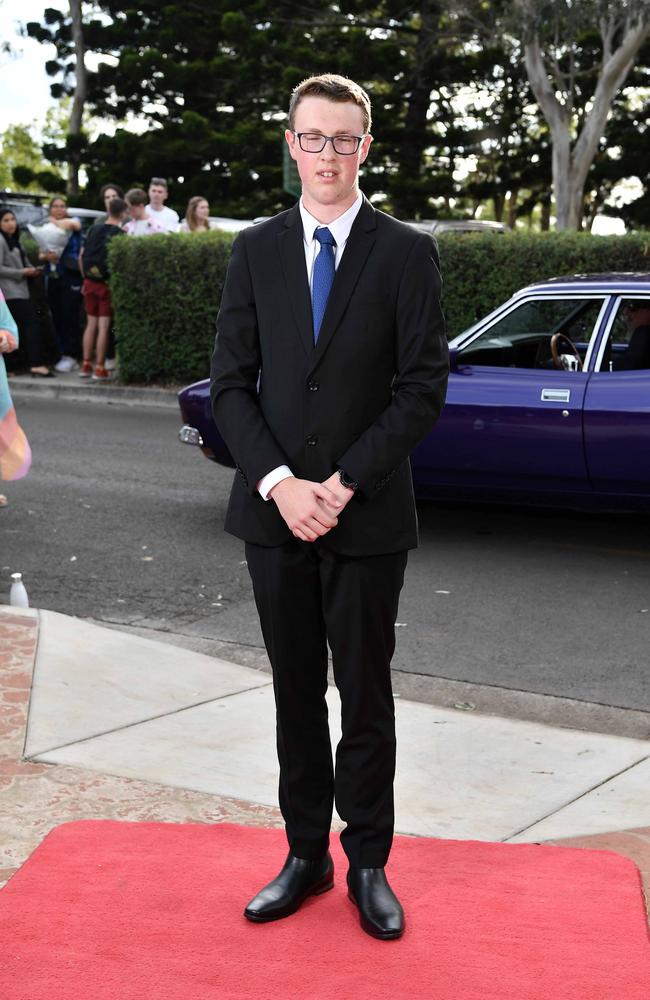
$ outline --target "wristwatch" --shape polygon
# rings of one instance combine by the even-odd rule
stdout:
[[[359,486],[358,482],[349,477],[342,469],[338,469],[339,478],[341,483],[345,488],[350,489],[354,491],[358,490]]]

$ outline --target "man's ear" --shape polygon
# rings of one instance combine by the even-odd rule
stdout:
[[[364,163],[368,155],[369,151],[373,138],[371,135],[367,135],[362,141],[360,154],[359,161],[360,164]]]
[[[288,129],[285,132],[285,139],[287,143],[291,157],[295,160],[296,158],[296,138],[295,134],[292,130]]]

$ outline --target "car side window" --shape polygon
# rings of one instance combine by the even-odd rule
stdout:
[[[631,370],[650,370],[650,298],[634,298],[630,297],[619,301],[600,366],[600,372]]]
[[[459,358],[462,364],[513,368],[575,370],[581,369],[601,308],[603,298],[557,298],[542,297],[527,300],[493,323],[468,345],[460,349]]]

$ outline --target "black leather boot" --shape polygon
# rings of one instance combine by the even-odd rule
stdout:
[[[386,940],[400,937],[404,929],[404,914],[403,909],[388,882],[383,868],[350,868],[347,877],[349,899],[358,907],[361,926],[371,936]]]
[[[329,851],[323,858],[316,861],[299,858],[289,853],[280,874],[257,894],[244,909],[244,916],[252,922],[265,922],[280,919],[294,913],[308,896],[324,893],[333,887],[334,865]]]

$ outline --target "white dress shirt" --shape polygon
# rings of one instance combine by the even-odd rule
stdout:
[[[352,225],[361,207],[364,197],[359,193],[354,203],[339,217],[325,226],[307,211],[301,197],[299,206],[303,227],[303,236],[307,273],[311,295],[313,280],[313,273],[316,257],[322,246],[314,237],[315,230],[319,228],[328,228],[336,242],[335,255],[335,269],[338,267],[348,239]],[[263,477],[257,485],[257,489],[264,500],[270,500],[269,493],[277,483],[294,475],[288,466],[283,465],[273,470]]]

